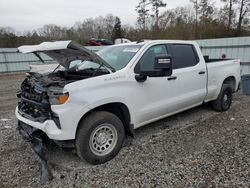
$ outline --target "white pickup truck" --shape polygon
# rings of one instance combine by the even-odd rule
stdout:
[[[58,67],[53,71],[47,74],[27,73],[27,77],[23,82],[17,95],[20,99],[16,111],[16,116],[19,121],[18,126],[19,130],[22,135],[31,139],[37,136],[44,135],[58,144],[65,147],[70,145],[75,147],[79,157],[93,164],[98,164],[106,162],[116,156],[122,146],[126,134],[133,134],[133,130],[150,123],[210,101],[216,111],[224,111],[229,109],[232,101],[233,93],[237,91],[240,80],[240,60],[212,59],[204,58],[197,43],[189,41],[169,40],[156,40],[143,42],[135,42],[111,46],[104,49],[95,54],[82,46],[72,41],[45,42],[39,45],[18,47],[19,51],[23,53],[34,53],[39,57],[39,53],[43,52],[59,63]]]

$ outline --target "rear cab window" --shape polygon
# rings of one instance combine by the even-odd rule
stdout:
[[[173,69],[177,69],[191,67],[197,65],[199,62],[199,58],[197,53],[193,45],[191,44],[169,44],[168,46],[170,50],[170,55],[172,56],[173,60]]]

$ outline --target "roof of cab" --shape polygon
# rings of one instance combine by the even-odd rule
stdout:
[[[183,40],[143,40],[139,41],[131,42],[127,43],[117,44],[114,46],[120,46],[135,45],[142,45],[149,44],[164,43],[181,43],[188,44],[192,44],[196,43],[195,41]]]

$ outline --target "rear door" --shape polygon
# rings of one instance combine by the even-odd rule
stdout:
[[[200,60],[195,48],[192,44],[169,44],[168,47],[170,49],[170,53],[173,59],[173,66],[175,74],[177,78],[178,84],[180,88],[178,96],[179,102],[178,101],[179,108],[187,108],[198,105],[202,103],[206,95],[207,91],[206,85],[207,79],[207,73],[206,66],[204,60]]]

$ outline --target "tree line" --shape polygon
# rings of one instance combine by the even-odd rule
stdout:
[[[113,40],[116,38],[127,38],[131,40],[152,39],[186,39],[186,40],[232,37],[243,36],[250,36],[250,0],[221,0],[223,7],[216,7],[215,2],[211,0],[191,0],[188,5],[183,6],[172,9],[168,9],[167,1],[163,0],[139,0],[138,4],[135,8],[135,10],[138,14],[136,25],[123,25],[119,17],[109,14],[105,16],[101,16],[94,18],[88,18],[82,21],[77,22],[71,27],[63,27],[52,24],[45,25],[41,28],[27,32],[18,36],[13,28],[0,27],[0,47],[16,47],[25,44],[37,44],[44,41],[61,40],[74,40],[84,45],[90,38],[103,38]]]

